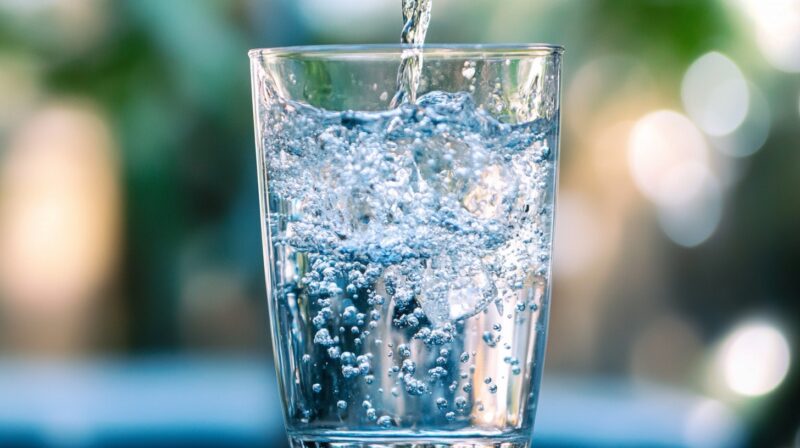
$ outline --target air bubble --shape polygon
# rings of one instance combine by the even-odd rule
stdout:
[[[435,367],[433,368],[428,370],[428,374],[431,379],[435,381],[436,380],[444,378],[448,373],[449,372],[445,369],[441,367]]]
[[[359,375],[360,372],[358,368],[346,365],[341,368],[343,377],[347,379],[352,378]]]
[[[346,351],[341,353],[340,358],[342,363],[346,365],[352,365],[356,363],[356,356],[352,353],[348,351]]]
[[[416,370],[416,363],[409,359],[407,359],[403,361],[402,367],[402,371],[405,373],[414,374]]]
[[[314,343],[325,346],[330,346],[336,343],[332,339],[328,330],[324,328],[317,331],[314,338]]]
[[[392,426],[393,423],[391,417],[387,416],[380,416],[382,417],[378,418],[377,423],[380,427],[384,428],[388,428]]]
[[[475,67],[469,66],[468,67],[464,67],[462,70],[462,76],[467,79],[470,80],[474,77],[476,71]]]
[[[410,349],[409,348],[406,344],[400,344],[397,349],[399,355],[403,358],[409,358],[412,354]]]
[[[482,336],[483,341],[490,347],[494,348],[496,345],[498,341],[499,337],[496,337],[494,333],[490,331],[485,331]]]

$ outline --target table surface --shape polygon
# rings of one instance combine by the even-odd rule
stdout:
[[[279,400],[273,366],[264,360],[231,358],[153,358],[64,363],[25,361],[0,361],[0,446],[62,447],[187,446],[243,447],[268,445],[278,447],[286,446]],[[677,447],[735,447],[741,444],[746,431],[733,413],[718,402],[676,390],[645,384],[632,384],[608,378],[580,378],[550,374],[545,376],[540,399],[534,439],[535,447],[609,447],[632,446]]]

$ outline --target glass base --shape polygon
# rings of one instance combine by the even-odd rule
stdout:
[[[485,438],[470,438],[464,439],[458,438],[448,439],[450,438],[384,439],[373,436],[358,439],[354,438],[349,438],[345,440],[338,440],[334,438],[326,438],[322,439],[318,437],[308,438],[300,436],[289,436],[289,441],[291,448],[530,448],[530,439],[520,439],[516,440]]]

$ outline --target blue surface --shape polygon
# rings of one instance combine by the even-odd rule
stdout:
[[[280,405],[273,368],[267,361],[223,358],[217,359],[153,358],[149,359],[69,364],[25,361],[0,363],[0,446],[65,447],[189,446],[214,447],[286,446]],[[614,380],[564,378],[551,375],[545,379],[539,406],[534,442],[535,447],[628,446],[682,447],[720,447],[737,446],[744,432],[737,420],[722,408],[724,420],[710,420],[713,425],[700,428],[700,438],[690,430],[691,418],[707,399],[653,386],[634,386]]]

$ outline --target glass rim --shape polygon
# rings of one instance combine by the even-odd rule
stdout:
[[[350,59],[356,59],[395,55],[400,55],[404,50],[421,49],[424,56],[433,57],[439,56],[452,57],[472,57],[489,55],[495,57],[539,57],[564,54],[565,48],[560,45],[539,43],[511,44],[427,44],[419,46],[396,43],[398,44],[347,44],[290,46],[269,48],[257,48],[249,50],[248,54],[251,59],[259,58],[272,59],[295,59],[308,58],[335,59],[339,58]]]

